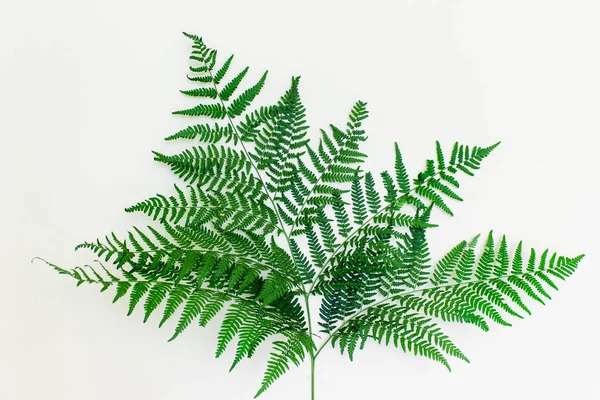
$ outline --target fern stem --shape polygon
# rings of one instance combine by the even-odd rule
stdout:
[[[312,331],[312,326],[310,310],[309,297],[307,294],[304,294],[303,296],[305,300],[306,313],[307,317],[307,322],[309,333],[309,335],[312,339],[313,334]]]
[[[312,347],[309,349],[309,353],[311,368],[311,400],[315,400],[315,364],[316,356],[315,351]],[[312,339],[313,335],[312,330],[312,325],[310,309],[309,298],[308,293],[303,295],[305,302],[306,312],[308,329],[309,331],[309,335]]]
[[[315,400],[315,365],[316,357],[312,356],[311,359],[311,400]]]
[[[315,358],[318,356],[325,346],[329,343],[332,338],[333,334],[337,331],[337,329],[333,332],[332,332],[317,350],[315,353]]]

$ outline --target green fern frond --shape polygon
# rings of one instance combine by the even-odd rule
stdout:
[[[336,185],[351,183],[354,187],[358,171],[355,165],[363,162],[366,155],[359,151],[359,144],[367,138],[361,127],[363,120],[369,116],[366,107],[366,103],[358,101],[354,106],[348,118],[347,130],[343,131],[334,125],[330,125],[331,135],[321,129],[321,139],[316,149],[306,144],[306,150],[316,173],[303,173],[312,187],[298,200],[300,212],[292,226],[297,226],[300,219],[311,209],[306,206],[312,204],[321,206],[338,204],[338,214],[342,217],[339,201],[344,190],[336,189]],[[298,170],[303,171],[309,170],[304,163],[298,162],[301,166]],[[315,198],[320,199],[317,205]]]
[[[556,290],[556,284],[548,275],[563,279],[571,275],[576,269],[583,256],[571,258],[556,255],[550,256],[556,263],[546,265],[545,261],[533,263],[530,271],[508,271],[504,274],[484,275],[467,280],[459,279],[454,283],[449,283],[449,277],[455,271],[460,274],[460,262],[474,264],[474,250],[478,236],[469,243],[463,241],[442,258],[429,278],[430,286],[417,287],[407,291],[364,306],[348,318],[340,319],[341,323],[331,330],[331,341],[333,345],[339,342],[342,352],[347,349],[351,358],[359,342],[362,349],[367,338],[373,338],[388,345],[393,337],[406,351],[412,351],[441,362],[449,368],[440,350],[467,361],[465,355],[450,342],[446,342],[447,337],[431,324],[426,327],[441,335],[436,339],[422,331],[413,331],[410,342],[402,342],[403,336],[397,331],[404,326],[399,321],[402,315],[409,315],[419,321],[430,322],[429,315],[447,321],[471,323],[487,331],[486,318],[501,325],[511,326],[504,315],[523,318],[513,307],[512,303],[530,315],[530,312],[523,300],[523,295],[542,303],[542,297],[549,298],[546,286]],[[504,260],[506,249],[506,237],[502,239],[500,247],[496,253],[493,246],[493,238],[490,234],[483,251],[483,265],[487,265],[489,257],[502,259],[501,265],[508,265],[510,260]]]
[[[163,301],[171,291],[174,287],[169,283],[158,282],[151,288],[144,304],[144,324],[150,316]]]
[[[454,278],[455,282],[459,283],[470,279],[474,273],[475,257],[475,246],[477,245],[480,235],[477,235],[469,242],[467,247],[465,248],[460,257],[456,270],[456,275]]]
[[[186,300],[185,305],[183,309],[182,314],[177,324],[177,326],[173,335],[169,340],[170,341],[174,340],[178,336],[199,316],[204,306],[208,301],[210,294],[204,291],[196,291],[191,294]]]
[[[366,102],[357,101],[350,110],[345,126],[332,124],[311,144],[304,103],[299,90],[300,77],[293,77],[288,88],[274,104],[256,105],[268,75],[265,71],[258,80],[247,85],[248,67],[235,71],[233,54],[224,60],[197,35],[183,33],[192,41],[188,79],[194,85],[180,92],[200,103],[172,113],[202,119],[171,135],[165,140],[188,139],[197,142],[174,156],[153,152],[156,161],[169,167],[179,181],[170,194],[157,194],[124,210],[146,214],[155,224],[78,245],[97,255],[99,267],[86,266],[67,269],[48,263],[57,273],[71,277],[78,286],[89,284],[113,295],[113,300],[127,302],[128,316],[143,308],[143,322],[159,314],[159,327],[175,320],[171,341],[195,324],[203,327],[223,313],[217,336],[216,358],[221,356],[232,343],[235,350],[231,368],[257,353],[259,346],[268,342],[272,353],[257,397],[294,365],[310,359],[313,382],[315,360],[328,343],[353,359],[369,340],[437,361],[450,369],[449,356],[469,362],[465,355],[438,326],[439,321],[470,324],[488,332],[491,321],[506,326],[530,313],[529,301],[545,304],[560,282],[574,274],[584,255],[569,258],[548,250],[531,250],[525,260],[522,241],[511,254],[506,236],[496,239],[491,231],[482,247],[478,245],[480,236],[460,242],[436,262],[431,260],[428,230],[437,227],[434,208],[453,216],[450,200],[463,201],[459,192],[461,175],[473,176],[499,144],[483,147],[455,143],[448,155],[437,141],[434,156],[425,161],[425,168],[411,180],[398,144],[394,144],[394,170],[382,171],[379,178],[361,168],[367,157],[361,148],[367,137],[363,124],[369,115]],[[313,306],[319,306],[318,319],[310,316]],[[313,338],[324,336],[317,347]]]
[[[231,125],[221,126],[217,124],[213,125],[207,124],[196,124],[188,127],[164,139],[168,141],[179,139],[195,139],[201,142],[215,144],[223,140],[227,143],[233,140],[235,141],[236,136],[235,136]]]
[[[439,285],[448,283],[449,279],[451,275],[456,269],[462,253],[467,245],[467,241],[462,241],[440,260],[436,266],[430,279],[431,285]]]
[[[218,94],[216,90],[213,88],[195,88],[197,89],[186,90],[182,90],[180,91],[182,94],[194,97],[200,97],[212,99],[216,99]]]
[[[234,118],[241,115],[252,102],[258,95],[261,91],[265,83],[268,72],[265,72],[257,83],[253,86],[242,93],[237,98],[233,100],[228,108],[228,115]],[[223,92],[221,92],[221,96],[223,96]]]
[[[479,259],[479,262],[476,271],[475,275],[477,279],[483,280],[487,279],[491,276],[493,268],[493,264],[495,257],[495,253],[493,233],[494,232],[490,231],[486,242],[484,251]]]
[[[261,387],[253,398],[256,398],[269,388],[276,380],[289,370],[290,366],[290,362],[298,366],[304,361],[306,354],[315,350],[316,348],[311,338],[305,332],[294,332],[289,335],[286,341],[277,341],[273,343],[273,351],[266,370]]]
[[[213,79],[215,84],[218,85],[224,77],[229,69],[230,66],[233,59],[234,55],[231,55],[224,63],[220,69],[216,72]]]
[[[369,172],[365,174],[365,179],[366,197],[368,206],[370,214],[376,214],[380,210],[381,206],[381,200],[379,194],[376,189],[375,185],[375,181],[372,174]]]
[[[399,185],[401,193],[408,193],[411,191],[410,184],[407,172],[403,162],[402,156],[399,148],[397,142],[395,145],[395,159],[396,181]]]
[[[250,67],[246,67],[239,73],[233,78],[224,86],[219,95],[222,101],[227,101],[232,96],[239,86],[241,82],[247,73]]]
[[[254,140],[255,148],[252,156],[257,165],[258,169],[264,170],[270,182],[267,186],[269,191],[273,193],[276,200],[283,201],[286,193],[292,190],[297,177],[297,167],[294,162],[302,153],[302,149],[306,142],[305,136],[308,128],[305,124],[305,108],[301,102],[299,91],[299,77],[292,79],[291,88],[286,91],[277,104],[277,113],[271,118],[263,122],[263,129],[257,133]]]
[[[175,115],[181,115],[192,116],[196,117],[203,116],[210,117],[216,119],[222,119],[226,117],[227,111],[223,105],[219,103],[215,103],[211,104],[200,104],[192,108],[172,112]]]
[[[351,360],[357,347],[363,348],[368,338],[372,338],[379,343],[387,345],[392,344],[396,347],[400,347],[405,352],[409,352],[432,359],[441,363],[450,371],[450,366],[442,351],[461,359],[468,361],[464,355],[430,319],[409,312],[405,309],[385,305],[370,308],[368,313],[354,319],[352,323],[339,330],[333,335],[332,344],[339,343],[342,354],[346,349]]]
[[[367,209],[362,186],[361,181],[358,177],[352,181],[352,187],[351,191],[352,195],[352,211],[355,225],[362,225],[367,218]]]
[[[427,274],[429,267],[430,256],[428,246],[425,235],[426,235],[426,229],[418,228],[410,228],[410,237],[405,235],[405,244],[408,249],[403,261],[409,266],[409,285],[412,287],[418,287],[424,284],[427,278]],[[428,214],[423,217],[425,223],[429,220],[429,215]]]
[[[436,141],[436,151],[437,163],[433,160],[428,160],[426,164],[426,169],[418,175],[414,182],[416,186],[415,193],[429,201],[443,211],[452,216],[453,214],[450,208],[442,196],[444,196],[460,201],[464,200],[442,180],[456,188],[460,186],[456,176],[457,172],[461,171],[470,176],[474,176],[474,171],[479,169],[482,161],[500,144],[499,142],[491,146],[483,148],[475,146],[470,149],[466,146],[455,143],[451,155],[450,160],[447,164],[445,159],[440,143]]]

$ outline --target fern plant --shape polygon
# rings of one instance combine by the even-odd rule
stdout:
[[[328,344],[351,358],[370,340],[435,360],[450,370],[449,356],[469,362],[465,355],[440,328],[439,321],[469,323],[487,332],[490,322],[510,326],[509,318],[530,315],[526,299],[544,303],[558,282],[572,275],[584,255],[569,257],[548,251],[525,250],[521,241],[510,255],[507,237],[490,234],[461,241],[436,263],[431,260],[426,233],[437,226],[432,219],[434,208],[452,216],[450,201],[463,201],[458,192],[460,178],[474,175],[499,143],[484,147],[455,144],[446,152],[438,141],[434,157],[426,162],[425,169],[411,179],[405,167],[400,148],[396,144],[394,169],[377,175],[360,168],[366,157],[360,147],[367,137],[362,125],[368,115],[366,102],[357,101],[351,109],[346,126],[323,129],[317,142],[310,141],[297,76],[276,104],[253,106],[267,78],[267,71],[256,81],[246,85],[248,66],[234,73],[234,56],[218,62],[217,51],[208,47],[200,37],[186,33],[192,44],[189,79],[195,86],[181,92],[197,101],[194,106],[173,113],[200,121],[166,138],[191,142],[189,149],[174,155],[154,152],[155,160],[169,167],[178,178],[170,193],[157,195],[125,209],[146,214],[155,222],[147,227],[135,227],[121,236],[111,232],[106,238],[80,244],[76,249],[89,249],[99,257],[98,265],[65,269],[50,263],[58,272],[74,279],[78,285],[89,283],[115,292],[113,302],[125,297],[129,303],[128,316],[137,308],[143,308],[145,322],[161,308],[160,327],[171,318],[178,319],[171,341],[194,323],[205,327],[218,313],[224,313],[217,340],[217,358],[235,341],[232,369],[243,359],[252,356],[264,341],[273,347],[262,383],[255,395],[259,396],[292,366],[308,360],[312,371],[311,398],[315,397],[314,376],[315,361]],[[310,299],[320,302],[319,321],[310,312]]]

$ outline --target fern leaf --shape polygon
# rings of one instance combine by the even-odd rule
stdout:
[[[456,269],[462,253],[467,245],[467,241],[462,241],[456,246],[438,262],[431,278],[431,283],[436,286],[448,283],[449,279],[451,275]]]
[[[156,308],[160,305],[170,292],[173,288],[172,284],[159,282],[154,284],[148,293],[148,296],[144,305],[145,314],[143,323],[145,323]]]
[[[219,96],[221,100],[226,101],[231,97],[237,89],[242,80],[248,72],[249,67],[245,67],[241,72],[225,85],[221,91],[220,90]]]
[[[174,333],[172,337],[168,340],[170,341],[174,340],[178,336],[190,325],[192,321],[196,319],[200,314],[209,297],[209,292],[201,291],[196,291],[189,296],[186,300],[182,313]]]
[[[234,118],[242,114],[260,92],[265,82],[268,72],[265,72],[260,79],[255,85],[248,89],[235,99],[233,100],[228,108],[228,114],[233,118]]]
[[[397,143],[395,143],[395,160],[396,180],[401,192],[405,194],[410,192],[411,189],[407,172],[403,162],[402,156],[399,147]]]
[[[350,220],[344,204],[341,200],[341,195],[335,195],[337,201],[332,206],[336,220],[339,235],[344,238],[348,236],[351,231]]]
[[[216,354],[217,359],[222,355],[228,345],[238,332],[243,322],[248,317],[248,310],[243,304],[235,303],[234,302],[228,310],[222,323],[221,328],[218,334],[218,344]]]
[[[459,260],[456,277],[454,278],[455,282],[459,283],[470,279],[474,271],[475,257],[475,249],[474,249],[477,244],[480,235],[478,235],[470,241],[467,247],[463,252]]]
[[[437,162],[438,162],[437,166],[439,170],[443,170],[446,168],[445,163],[443,152],[439,141],[436,141],[436,148]]]
[[[437,207],[451,216],[453,216],[453,212],[451,210],[441,197],[441,196],[432,189],[428,187],[422,186],[418,186],[415,190],[416,193],[424,197],[429,200]]]
[[[121,297],[125,296],[131,287],[131,283],[123,281],[117,284],[117,291],[115,296],[113,299],[113,303],[114,303],[120,299]]]
[[[222,119],[226,117],[227,111],[223,105],[219,103],[214,103],[210,104],[200,104],[192,108],[172,112],[175,115],[196,116],[203,116],[210,117],[216,119]]]
[[[195,88],[197,89],[187,90],[182,90],[180,91],[182,94],[194,97],[200,97],[212,99],[216,99],[217,97],[217,91],[213,88]]]
[[[354,220],[355,225],[362,225],[365,220],[366,220],[367,216],[366,203],[365,204],[364,194],[361,181],[358,177],[352,182],[351,197],[352,195],[352,209]]]
[[[219,70],[215,73],[214,78],[214,82],[217,86],[219,84],[226,74],[230,66],[233,59],[234,55],[231,55],[225,62]]]
[[[485,249],[480,258],[479,261],[476,272],[476,278],[482,280],[486,280],[491,276],[493,268],[493,264],[495,257],[495,251],[494,244],[493,233],[494,232],[490,231],[486,242]]]
[[[314,280],[315,272],[307,258],[302,251],[296,242],[292,239],[290,242],[290,248],[295,264],[299,270],[302,280],[306,284],[310,283]]]
[[[121,236],[114,233],[76,247],[94,252],[101,268],[88,265],[67,269],[45,262],[60,274],[71,277],[77,285],[95,285],[102,292],[115,291],[113,302],[128,296],[128,316],[142,303],[145,323],[160,306],[164,307],[159,327],[177,315],[172,341],[194,323],[204,327],[223,310],[215,356],[220,357],[235,340],[232,370],[242,359],[252,357],[263,342],[273,347],[258,397],[293,365],[300,365],[308,356],[312,364],[328,342],[353,360],[369,340],[437,361],[450,370],[449,357],[469,360],[441,329],[436,320],[470,324],[488,332],[491,322],[510,327],[512,319],[530,314],[529,301],[545,304],[560,282],[572,276],[584,256],[568,257],[546,250],[538,252],[532,248],[526,264],[521,241],[511,255],[505,235],[497,242],[490,231],[484,245],[478,246],[479,236],[459,243],[432,265],[427,230],[439,226],[430,220],[433,207],[453,216],[448,199],[463,201],[458,191],[462,175],[474,176],[499,143],[484,148],[455,143],[448,155],[436,140],[435,155],[425,161],[425,168],[410,181],[398,143],[394,145],[394,171],[381,172],[381,194],[371,172],[363,173],[361,165],[367,158],[361,147],[367,137],[363,124],[369,114],[366,103],[358,101],[351,107],[345,125],[330,124],[312,144],[297,76],[275,104],[260,106],[254,104],[266,83],[267,71],[256,82],[242,85],[250,69],[246,67],[236,74],[230,73],[234,55],[224,60],[197,35],[183,33],[192,42],[188,78],[195,86],[181,91],[182,95],[197,98],[195,106],[177,111],[173,114],[214,120],[188,126],[165,138],[195,140],[195,144],[172,156],[154,151],[155,160],[168,166],[177,178],[187,183],[187,188],[175,185],[171,194],[158,194],[125,209],[144,214],[156,223],[142,229],[135,227]],[[310,297],[321,296],[318,325],[326,336],[318,349],[313,341],[315,322],[310,317]]]
[[[168,297],[163,315],[163,317],[159,323],[159,327],[163,327],[162,326],[188,298],[191,292],[191,288],[187,286],[180,285],[174,287],[172,291],[170,292]]]
[[[299,366],[305,358],[307,353],[315,350],[315,346],[310,337],[301,331],[300,333],[290,335],[286,341],[277,341],[273,343],[273,350],[260,388],[253,398],[256,398],[266,391],[276,380],[289,370],[290,366],[290,362],[297,366]]]
[[[378,192],[375,187],[375,182],[372,174],[369,171],[365,176],[365,180],[366,196],[367,202],[369,209],[370,214],[376,214],[381,208],[381,200]]]

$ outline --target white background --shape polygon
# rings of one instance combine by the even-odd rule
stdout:
[[[73,251],[74,244],[149,222],[143,215],[125,214],[121,209],[158,192],[169,192],[173,181],[169,169],[152,161],[151,149],[174,153],[182,146],[161,140],[191,121],[169,114],[194,103],[177,92],[190,86],[185,79],[190,44],[180,31],[196,32],[223,55],[236,52],[235,68],[250,65],[253,79],[269,68],[269,80],[260,102],[272,101],[287,88],[291,75],[302,75],[301,88],[313,134],[331,122],[342,125],[355,99],[367,100],[372,115],[366,125],[370,138],[365,150],[371,156],[368,167],[376,171],[392,167],[394,140],[401,144],[409,170],[416,174],[433,155],[435,139],[448,148],[454,140],[481,146],[503,141],[475,178],[465,179],[460,191],[466,202],[454,204],[456,218],[435,217],[443,226],[430,235],[434,259],[463,239],[491,229],[508,235],[512,249],[519,239],[540,249],[549,247],[567,255],[587,254],[579,272],[564,284],[547,307],[532,305],[533,316],[508,328],[495,326],[486,334],[470,326],[454,325],[445,328],[471,359],[471,365],[454,360],[452,374],[429,360],[405,355],[399,350],[371,345],[352,363],[329,348],[317,362],[318,399],[599,399],[598,292],[600,258],[598,254],[599,197],[597,172],[600,97],[599,8],[597,1],[396,1],[392,2],[264,1],[4,1],[0,7],[0,132],[2,139],[0,200],[0,400],[250,399],[260,383],[269,350],[266,346],[228,375],[232,352],[215,361],[216,323],[205,329],[191,328],[175,342],[167,343],[174,323],[157,330],[158,314],[144,326],[141,312],[126,318],[126,302],[110,305],[112,294],[99,294],[96,287],[74,287],[74,282],[29,259],[38,255],[68,268],[96,259],[91,253]],[[308,363],[278,381],[262,399],[308,399]]]

